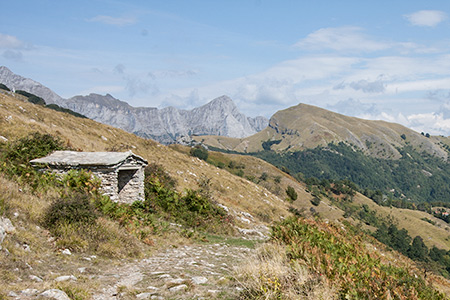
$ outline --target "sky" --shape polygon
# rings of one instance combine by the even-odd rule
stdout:
[[[134,106],[192,109],[223,95],[230,96],[241,112],[252,117],[261,115],[269,118],[276,112],[303,102],[350,116],[400,123],[419,132],[450,136],[450,0],[349,1],[279,0],[127,0],[16,0],[2,2],[0,13],[0,64],[17,74],[35,80],[48,87],[64,98],[92,93],[109,94]]]

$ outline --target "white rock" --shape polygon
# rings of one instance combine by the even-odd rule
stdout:
[[[55,277],[55,281],[59,282],[72,280],[75,281],[78,279],[75,276],[71,275],[62,275],[64,276],[60,276],[56,278]]]
[[[44,281],[39,277],[34,275],[29,275],[29,278],[34,281],[36,282],[40,282]]]
[[[156,271],[154,272],[149,273],[152,275],[157,275],[164,274],[164,272],[160,271]]]
[[[72,255],[71,251],[68,249],[64,249],[61,253],[65,255]]]
[[[159,278],[161,279],[168,280],[172,279],[172,276],[168,274],[162,274],[164,275],[160,275]]]
[[[70,299],[66,293],[60,290],[56,289],[49,289],[51,290],[47,290],[40,294],[41,297],[50,298],[58,300],[70,300]]]
[[[39,291],[37,289],[33,289],[29,288],[31,289],[26,289],[21,291],[21,294],[27,296],[32,296],[38,293]]]
[[[0,217],[0,246],[7,234],[10,234],[14,232],[15,231],[15,227],[14,227],[9,219],[4,217]]]
[[[194,276],[196,277],[192,277],[192,282],[193,280],[194,284],[203,284],[209,281],[208,280],[206,277],[200,276]]]
[[[2,136],[0,136],[0,141],[7,142],[8,140],[6,137]]]
[[[184,284],[180,284],[182,285],[178,285],[170,288],[169,289],[170,292],[174,292],[185,291],[188,287],[188,286]]]
[[[81,267],[79,269],[78,267],[78,271],[81,273],[84,273],[86,271],[86,267]]]
[[[171,280],[167,283],[173,285],[177,284],[177,285],[182,283],[186,280],[185,279],[179,278]]]
[[[146,292],[145,293],[141,293],[136,295],[136,298],[139,299],[147,299],[152,296],[152,293]]]

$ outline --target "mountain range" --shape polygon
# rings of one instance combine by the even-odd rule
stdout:
[[[219,149],[250,153],[265,150],[273,150],[278,152],[303,150],[340,142],[352,145],[370,156],[388,159],[397,159],[401,157],[399,149],[409,145],[419,152],[424,152],[447,160],[448,153],[445,149],[448,145],[448,138],[437,136],[431,136],[419,133],[401,125],[394,123],[361,119],[338,114],[321,108],[305,104],[300,104],[275,113],[271,118],[268,127],[253,135],[245,138],[233,138],[213,136],[194,137],[197,141],[201,141],[205,144]]]
[[[0,66],[0,82],[13,90],[22,90],[36,95],[43,98],[49,104],[53,103],[72,110],[96,121],[116,127],[146,138],[151,138],[165,144],[175,143],[178,139],[195,135],[217,135],[241,138],[252,135],[265,128],[269,122],[264,116],[252,118],[240,113],[233,101],[228,96],[221,96],[202,106],[191,110],[184,110],[173,107],[168,107],[161,109],[150,107],[134,107],[109,95],[90,94],[86,96],[75,96],[68,99],[62,98],[50,89],[35,81],[15,74],[6,67]]]
[[[3,65],[0,69],[0,82],[14,90],[23,90],[41,97],[48,103],[53,103],[81,114],[93,120],[119,128],[143,137],[153,139],[164,144],[183,143],[194,140],[219,149],[240,152],[256,152],[270,149],[278,152],[303,150],[334,143],[344,142],[352,145],[373,157],[389,159],[397,159],[401,157],[399,149],[409,145],[419,152],[423,152],[448,160],[449,138],[421,134],[401,125],[382,121],[367,120],[346,116],[307,104],[301,104],[276,112],[269,120],[264,117],[251,118],[240,113],[232,99],[224,95],[215,99],[204,105],[190,110],[186,110],[170,107],[160,109],[152,107],[134,107],[108,94],[104,95],[92,94],[64,99],[50,89],[35,81],[15,74]]]

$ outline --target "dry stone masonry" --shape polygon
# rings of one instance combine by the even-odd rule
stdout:
[[[33,160],[30,162],[36,166],[40,166],[45,165],[55,173],[63,174],[72,169],[84,169],[90,171],[101,180],[103,193],[116,202],[132,204],[135,201],[144,201],[144,168],[148,164],[146,160],[130,151],[126,152],[86,152],[64,151],[57,151],[46,157]]]

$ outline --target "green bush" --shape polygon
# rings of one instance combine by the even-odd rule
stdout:
[[[314,206],[318,206],[319,205],[321,201],[319,197],[315,197],[310,201]]]
[[[26,137],[20,139],[7,145],[6,148],[2,154],[1,157],[3,161],[8,161],[10,165],[29,164],[29,161],[36,158],[43,157],[54,151],[63,149],[62,143],[59,139],[52,136],[48,134],[42,134],[38,132],[35,132]]]
[[[196,145],[195,147],[191,148],[190,152],[191,156],[192,156],[196,157],[205,161],[208,159],[209,153],[208,155],[208,150],[204,148],[204,147],[200,145]]]
[[[63,194],[69,195],[73,193],[78,193],[87,194],[93,197],[93,198],[97,198],[101,196],[100,190],[101,184],[101,180],[93,176],[91,172],[83,169],[79,170],[72,169],[70,170],[60,178],[60,183],[65,190],[62,191],[62,195]]]
[[[37,158],[43,157],[56,150],[60,150],[64,149],[60,140],[48,134],[42,134],[37,132],[18,140],[7,144],[0,150],[0,171],[16,181],[28,183],[34,189],[47,185],[55,178],[51,174],[38,172],[30,165],[30,160]]]
[[[73,224],[77,223],[90,224],[94,223],[98,216],[94,206],[91,202],[88,194],[76,193],[68,198],[60,198],[53,202],[45,211],[43,219],[43,224],[46,228],[51,229],[66,224]]]
[[[295,190],[292,186],[288,186],[286,190],[286,194],[287,194],[290,200],[290,201],[294,201],[296,200],[298,196],[296,191]]]
[[[263,172],[259,178],[260,180],[265,181],[268,179],[268,174],[265,172]]]
[[[182,193],[177,192],[174,188],[174,181],[164,170],[160,165],[152,165],[147,167],[145,173],[146,175],[144,183],[145,189],[145,199],[144,203],[135,203],[136,211],[133,213],[139,213],[143,215],[155,214],[155,215],[191,228],[200,229],[211,232],[228,232],[232,231],[231,224],[231,217],[227,215],[226,211],[217,205],[212,201],[209,189],[210,179],[201,177],[198,182],[200,186],[200,190],[187,189]]]
[[[144,172],[146,181],[151,181],[158,180],[162,186],[167,187],[165,188],[171,189],[175,188],[177,183],[175,179],[170,176],[164,169],[163,166],[155,163],[151,163],[145,168]]]

